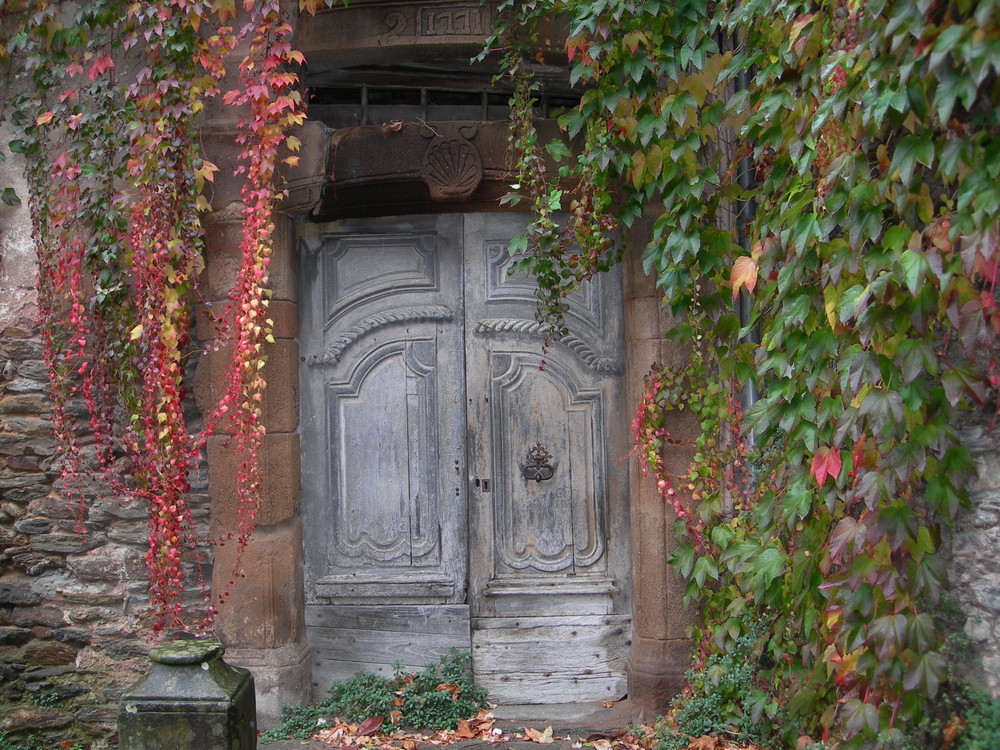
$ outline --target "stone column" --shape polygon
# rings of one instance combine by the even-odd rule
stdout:
[[[666,563],[675,546],[672,530],[674,513],[658,494],[652,477],[642,477],[638,455],[631,456],[630,494],[633,634],[628,666],[628,689],[632,721],[648,721],[665,711],[674,695],[683,687],[683,676],[690,663],[690,642],[683,634],[692,616],[682,606],[683,584]],[[627,249],[624,260],[625,300],[626,383],[629,421],[643,391],[645,376],[653,364],[676,362],[685,355],[675,344],[664,340],[663,334],[671,322],[662,307],[654,278],[644,273],[641,261],[642,246],[633,245]],[[667,458],[670,470],[683,470],[692,457],[672,448],[672,455]],[[671,428],[673,434],[694,434],[695,424],[681,432],[678,425]],[[632,234],[636,237],[648,237],[648,227],[639,226]]]

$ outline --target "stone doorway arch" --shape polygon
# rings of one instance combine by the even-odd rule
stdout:
[[[505,190],[507,124],[501,120],[398,122],[388,120],[329,131],[321,122],[308,122],[301,132],[300,166],[289,174],[285,214],[276,222],[275,255],[271,268],[275,343],[268,354],[265,417],[268,433],[263,450],[266,476],[259,527],[242,560],[249,577],[238,582],[218,624],[233,662],[251,668],[257,681],[259,711],[263,721],[276,719],[281,704],[301,702],[313,694],[312,664],[305,622],[306,603],[300,514],[301,430],[298,375],[301,364],[297,224],[389,215],[468,213],[494,209]],[[455,61],[478,51],[483,35],[472,14],[490,11],[476,2],[360,2],[299,21],[300,46],[321,72],[312,79],[317,83],[367,86],[358,77],[374,75],[381,85],[390,76],[455,75]],[[680,589],[664,564],[671,548],[670,518],[654,490],[629,459],[628,523],[618,532],[628,537],[632,568],[632,639],[628,659],[628,690],[635,719],[650,716],[663,709],[678,687],[689,657]],[[650,365],[680,355],[663,342],[664,321],[653,283],[642,273],[639,247],[629,247],[623,267],[624,409],[618,419],[626,426]],[[209,297],[224,287],[238,240],[237,192],[217,183],[214,214],[207,223]],[[224,530],[233,518],[232,479],[235,470],[218,437],[208,446],[213,525]],[[216,164],[227,163],[224,144],[231,139],[229,126],[217,121],[205,130],[206,151]],[[229,572],[228,548],[217,554],[216,582],[222,589]],[[199,369],[200,389],[211,389],[214,364],[207,356]],[[397,34],[401,18],[390,14],[402,14],[406,29],[439,29],[433,34]],[[383,28],[393,27],[376,35],[351,35],[350,28]],[[487,117],[496,101],[482,99]],[[410,60],[394,73],[384,67]]]

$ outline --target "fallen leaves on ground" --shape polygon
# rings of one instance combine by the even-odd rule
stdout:
[[[525,736],[532,741],[542,744],[549,744],[553,742],[553,731],[552,726],[548,726],[545,730],[541,732],[535,729],[525,727],[524,731]]]
[[[445,730],[426,733],[394,727],[391,732],[379,733],[383,728],[381,718],[372,717],[357,725],[336,719],[312,734],[313,740],[338,748],[363,748],[367,750],[420,750],[424,748],[446,746],[457,742],[475,740],[484,743],[499,745],[511,741],[529,741],[541,744],[560,742],[572,743],[571,748],[591,748],[595,750],[651,750],[654,743],[652,730],[648,727],[593,733],[585,737],[560,736],[554,735],[552,726],[548,726],[543,730],[526,727],[521,732],[502,729],[496,726],[496,720],[492,713],[482,709],[476,717],[461,721],[455,730]],[[764,750],[752,745],[739,745],[721,738],[706,735],[698,738],[691,738],[687,750]],[[438,688],[447,690],[446,685]]]
[[[395,728],[390,732],[376,734],[382,723],[380,718],[374,717],[367,719],[359,725],[336,719],[313,734],[312,739],[333,746],[343,748],[360,747],[383,750],[414,750],[426,746],[444,746],[458,741],[476,739],[486,742],[502,742],[494,732],[495,717],[485,710],[472,719],[461,721],[456,729],[427,733]],[[443,685],[437,689],[451,692],[449,686]]]

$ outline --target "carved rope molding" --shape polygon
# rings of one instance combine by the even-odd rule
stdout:
[[[533,335],[543,335],[546,327],[536,321],[525,319],[485,319],[478,322],[474,330],[477,334],[500,333],[525,333]],[[620,365],[615,359],[598,356],[586,342],[574,334],[568,334],[557,341],[569,348],[591,369],[604,372],[616,372],[620,369]]]
[[[323,355],[311,355],[308,360],[309,365],[328,365],[337,363],[346,349],[363,336],[384,326],[400,323],[439,320],[450,320],[454,317],[452,310],[446,306],[421,306],[400,308],[383,312],[366,318],[337,337]]]

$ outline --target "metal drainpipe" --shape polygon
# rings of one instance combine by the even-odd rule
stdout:
[[[749,254],[749,240],[746,228],[755,215],[755,201],[751,198],[739,202],[735,225],[738,244]],[[738,165],[738,182],[742,190],[747,191],[755,185],[753,157],[749,154],[740,158]],[[738,317],[741,328],[745,328],[751,318],[752,298],[745,288],[741,288],[738,300]],[[761,397],[754,380],[750,380],[742,386],[742,407],[745,414]],[[748,90],[751,72],[743,69],[736,77],[734,83],[735,93]],[[760,344],[760,332],[756,326],[740,340],[744,342]],[[746,437],[751,445],[756,441],[751,431]],[[731,41],[733,49],[737,47],[738,41],[734,36]]]

